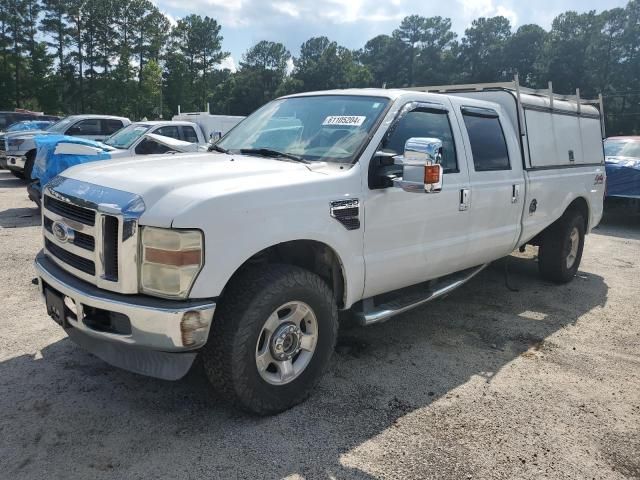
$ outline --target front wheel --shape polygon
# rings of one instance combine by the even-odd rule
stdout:
[[[33,181],[32,180],[32,173],[34,166],[36,153],[35,151],[31,151],[26,154],[26,158],[24,170],[24,178],[29,182]]]
[[[577,272],[580,264],[584,245],[585,233],[585,221],[581,214],[573,211],[567,212],[544,233],[539,249],[539,269],[543,278],[558,283],[567,283],[573,279]]]
[[[233,403],[248,411],[262,415],[273,414],[286,410],[306,399],[320,379],[330,359],[336,341],[338,324],[336,303],[332,291],[320,277],[304,269],[288,265],[268,265],[261,267],[248,269],[232,282],[225,293],[219,309],[216,313],[208,342],[202,353],[205,370],[211,383]]]

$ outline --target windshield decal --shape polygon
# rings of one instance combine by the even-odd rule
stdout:
[[[364,116],[327,116],[322,124],[324,126],[328,125],[351,126],[361,126],[367,118]]]

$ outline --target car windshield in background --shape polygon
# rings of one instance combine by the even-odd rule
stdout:
[[[239,153],[243,150],[269,150],[295,156],[308,161],[329,161],[347,163],[352,162],[388,103],[388,99],[379,97],[336,95],[324,95],[287,98],[273,101],[256,111],[225,136],[216,146],[233,153]]]
[[[14,124],[10,126],[7,130],[7,132],[21,131],[36,130],[45,130],[55,122],[49,121],[23,121]]]
[[[640,140],[628,139],[612,139],[610,140],[606,140],[604,146],[606,156],[620,156],[625,157],[640,158]]]
[[[74,119],[70,117],[69,117],[62,119],[47,128],[47,131],[57,133],[64,133],[66,130],[68,126],[70,126]]]
[[[122,149],[128,149],[142,136],[152,127],[146,124],[132,124],[120,130],[104,141],[104,143],[115,148]]]

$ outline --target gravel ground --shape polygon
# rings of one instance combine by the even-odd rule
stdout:
[[[310,401],[273,418],[254,418],[223,404],[202,380],[197,368],[179,382],[164,382],[118,370],[77,348],[46,315],[34,284],[32,261],[41,244],[38,212],[27,199],[24,184],[0,170],[0,301],[0,477],[13,479],[264,478],[310,479],[489,478],[640,478],[640,222],[609,219],[588,237],[580,274],[570,285],[556,287],[538,279],[534,249],[498,262],[450,296],[381,325],[342,331],[330,369]],[[513,292],[504,286],[505,261],[508,265]]]

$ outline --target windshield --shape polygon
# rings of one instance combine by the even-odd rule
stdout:
[[[74,122],[74,118],[72,117],[67,117],[63,119],[62,119],[50,126],[47,130],[47,131],[57,133],[64,133],[69,125]]]
[[[611,139],[605,141],[604,147],[606,156],[622,156],[627,157],[640,158],[640,140],[628,139]]]
[[[104,141],[104,143],[115,148],[122,149],[128,149],[142,136],[151,128],[151,125],[143,124],[132,124],[120,130]]]
[[[7,130],[7,132],[22,131],[35,130],[46,129],[54,123],[50,121],[23,121],[14,124],[10,126]]]
[[[258,149],[272,150],[296,156],[308,161],[330,161],[347,163],[352,162],[390,100],[378,97],[335,95],[313,96],[289,98],[272,101],[255,112],[242,122],[217,143],[217,146],[233,153],[241,153],[241,150]]]

